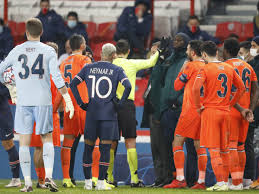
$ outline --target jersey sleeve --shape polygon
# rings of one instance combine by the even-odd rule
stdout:
[[[130,59],[131,62],[135,65],[136,71],[142,70],[143,69],[147,69],[151,67],[155,66],[156,62],[157,63],[159,55],[159,54],[158,50],[150,59],[137,59],[139,60],[134,59]]]
[[[177,91],[181,90],[183,88],[190,78],[192,74],[192,67],[191,69],[189,62],[184,69],[183,72],[180,72],[177,77],[174,83],[174,89]]]
[[[3,73],[6,69],[7,68],[10,66],[14,65],[14,61],[13,61],[15,57],[15,49],[11,50],[7,57],[0,63],[0,82],[4,83],[3,74]]]
[[[244,84],[242,80],[235,70],[233,70],[234,74],[233,72],[233,84],[237,89],[237,91],[231,101],[230,104],[231,107],[235,105],[242,96],[245,90],[245,88]]]
[[[87,71],[87,67],[85,65],[77,75],[76,75],[74,79],[78,79],[81,83],[82,82],[85,80],[85,76]]]
[[[130,82],[123,69],[121,68],[120,67],[119,73],[119,77],[118,77],[120,82],[124,87],[125,88],[121,99],[121,103],[123,103],[128,97],[131,91],[131,86]]]
[[[59,66],[57,58],[57,54],[56,53],[53,48],[53,50],[50,51],[49,56],[50,54],[49,64],[50,74],[52,75],[52,79],[56,87],[59,89],[65,86],[65,84],[61,74],[58,66]]]
[[[204,84],[206,80],[206,74],[204,69],[200,69],[200,70],[197,75],[192,89],[192,93],[194,101],[196,107],[199,108],[201,107],[200,98],[200,90]]]

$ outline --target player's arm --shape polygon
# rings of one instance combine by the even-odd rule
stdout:
[[[192,89],[192,93],[195,105],[197,109],[197,113],[198,112],[200,113],[204,107],[202,105],[200,101],[200,91],[206,80],[206,77],[204,69],[201,69],[198,74],[196,78]]]
[[[239,100],[241,98],[245,91],[245,87],[243,82],[239,75],[235,72],[237,71],[234,71],[233,76],[233,84],[237,89],[237,90],[232,99],[230,102],[230,107],[234,106]]]
[[[175,81],[174,82],[174,89],[177,91],[181,90],[185,85],[188,81],[188,77],[191,77],[189,76],[191,73],[189,66],[188,68],[188,63],[184,63],[181,70],[178,75]]]
[[[125,88],[121,99],[119,103],[120,105],[124,105],[123,104],[128,97],[131,91],[131,85],[129,80],[128,79],[128,78],[124,72],[122,68],[121,69],[119,73],[119,80],[120,82],[124,87]]]
[[[74,78],[70,84],[70,88],[75,98],[77,103],[82,109],[86,111],[88,107],[88,103],[85,103],[83,102],[79,92],[77,86],[84,81],[85,74],[87,69],[86,65]]]
[[[65,110],[66,112],[70,112],[70,114],[69,116],[71,120],[74,114],[74,107],[70,96],[68,92],[63,79],[61,75],[60,71],[58,67],[58,63],[57,56],[54,50],[53,48],[53,50],[50,54],[49,64],[50,74],[52,75],[52,79],[55,85],[56,86],[63,97],[66,104],[66,108]]]
[[[152,67],[155,66],[156,62],[157,63],[159,57],[159,53],[158,51],[149,59],[130,59],[130,60],[134,65],[135,63],[135,67],[137,71],[144,69],[147,69]]]

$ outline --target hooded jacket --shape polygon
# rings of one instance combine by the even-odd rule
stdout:
[[[133,39],[140,38],[144,39],[144,38],[148,37],[149,34],[151,30],[152,22],[152,16],[149,12],[150,5],[150,1],[148,0],[136,0],[135,5],[135,6],[128,7],[124,8],[124,9],[118,20],[117,25],[117,30],[115,34],[114,38],[116,41],[120,39]],[[141,3],[143,3],[147,5],[147,11],[144,13],[142,22],[138,22],[138,18],[135,14],[135,10],[136,6]],[[133,41],[133,43],[138,41],[131,40]],[[137,48],[138,46],[134,47]]]

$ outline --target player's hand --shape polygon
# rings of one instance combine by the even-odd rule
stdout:
[[[13,104],[16,104],[17,100],[16,87],[15,85],[6,84],[7,89],[8,88],[11,98]]]
[[[80,106],[80,108],[86,111],[87,111],[89,103],[82,103]]]
[[[200,113],[204,110],[204,106],[202,106],[198,109],[197,110],[198,114],[202,114]]]
[[[245,119],[249,122],[253,122],[254,121],[254,117],[253,112],[249,109],[243,109],[241,112],[241,114],[243,117]]]
[[[121,102],[118,98],[113,98],[112,100],[116,111],[117,111],[123,107],[122,103]]]
[[[70,95],[67,93],[63,95],[64,100],[66,105],[65,109],[66,113],[70,112],[69,117],[71,119],[73,118],[74,114],[74,108]]]

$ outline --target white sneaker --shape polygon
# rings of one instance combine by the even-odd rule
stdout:
[[[112,188],[107,186],[105,183],[105,180],[98,180],[97,183],[96,188],[94,189],[99,190],[111,190]]]
[[[249,190],[250,189],[250,185],[254,182],[250,179],[243,179],[243,189],[245,190]]]
[[[20,178],[12,178],[12,179],[8,185],[5,185],[6,188],[17,187],[21,187],[21,183]]]
[[[232,190],[243,190],[243,184],[241,183],[238,185],[233,185],[233,184],[229,186],[229,189]]]
[[[92,183],[92,179],[87,179],[86,178],[85,183],[84,189],[87,190],[92,190],[92,185],[93,187]]]

